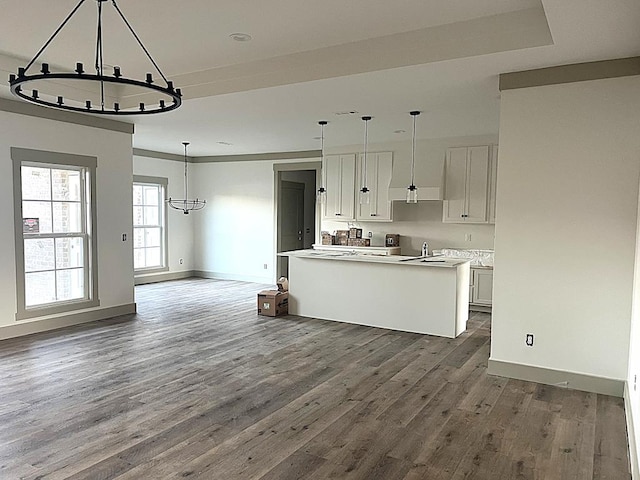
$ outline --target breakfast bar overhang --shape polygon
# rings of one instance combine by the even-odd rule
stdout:
[[[450,258],[430,257],[422,258],[398,256],[382,256],[300,250],[279,254],[289,256],[289,313],[301,316],[453,338],[465,331],[468,318],[470,265],[468,260]]]

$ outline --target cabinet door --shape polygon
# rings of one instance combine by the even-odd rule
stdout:
[[[465,222],[472,223],[488,223],[488,208],[489,174],[490,170],[489,159],[489,146],[469,147],[467,159],[467,172],[466,199],[467,203],[465,211]]]
[[[354,196],[355,174],[355,154],[349,154],[347,155],[329,155],[325,157],[327,200],[325,205],[324,214],[324,219],[341,220],[350,221],[354,220]]]
[[[443,222],[454,223],[463,223],[465,219],[464,215],[465,213],[466,197],[465,193],[466,187],[467,163],[467,147],[461,147],[459,148],[451,148],[447,151],[447,155],[445,165],[445,186],[443,209]]]
[[[360,221],[392,221],[392,203],[389,198],[389,189],[391,181],[393,158],[392,152],[380,152],[378,153],[372,153],[367,155],[367,180],[366,184],[370,191],[370,203],[364,205],[356,204],[356,219]],[[363,155],[360,154],[357,169],[357,190],[362,187],[362,163]]]
[[[489,269],[472,269],[473,281],[474,287],[473,285],[472,303],[490,306],[492,305],[492,295],[493,271]]]

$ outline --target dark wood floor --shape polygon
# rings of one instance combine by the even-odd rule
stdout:
[[[619,399],[486,375],[490,335],[488,314],[474,314],[466,333],[454,340],[296,317],[272,318],[256,316],[256,294],[261,285],[207,280],[188,280],[137,287],[138,315],[0,342],[0,479],[218,479],[222,480],[353,479],[456,479],[629,479],[623,401]]]

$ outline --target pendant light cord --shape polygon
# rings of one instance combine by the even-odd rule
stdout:
[[[362,170],[363,170],[363,174],[362,191],[365,192],[367,191],[367,158],[368,136],[368,122],[372,117],[362,117],[365,122],[364,143],[364,150]]]
[[[322,159],[321,157],[322,175],[322,186],[321,184],[322,189],[326,189],[326,168],[325,161],[324,138],[324,130],[325,124],[324,122],[320,122],[321,128],[321,151]]]
[[[187,146],[190,144],[187,142],[183,142],[184,148],[184,179],[185,203],[185,205],[188,198],[188,189],[187,170]]]
[[[415,185],[414,179],[415,175],[415,162],[416,140],[416,116],[418,115],[413,115],[413,127],[412,148],[412,152],[411,175],[411,185]]]

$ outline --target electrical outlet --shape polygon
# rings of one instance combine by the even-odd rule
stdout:
[[[534,335],[532,334],[526,334],[526,340],[525,342],[527,346],[532,347],[534,344]]]
[[[371,239],[373,235],[373,234],[370,230],[367,234],[367,237]]]
[[[263,264],[263,269],[268,269],[268,264],[266,263]]]
[[[179,260],[179,264],[181,265],[185,262],[184,261],[181,257]]]
[[[466,234],[465,235],[465,241],[470,242],[471,240],[471,235],[472,234],[468,233]]]

